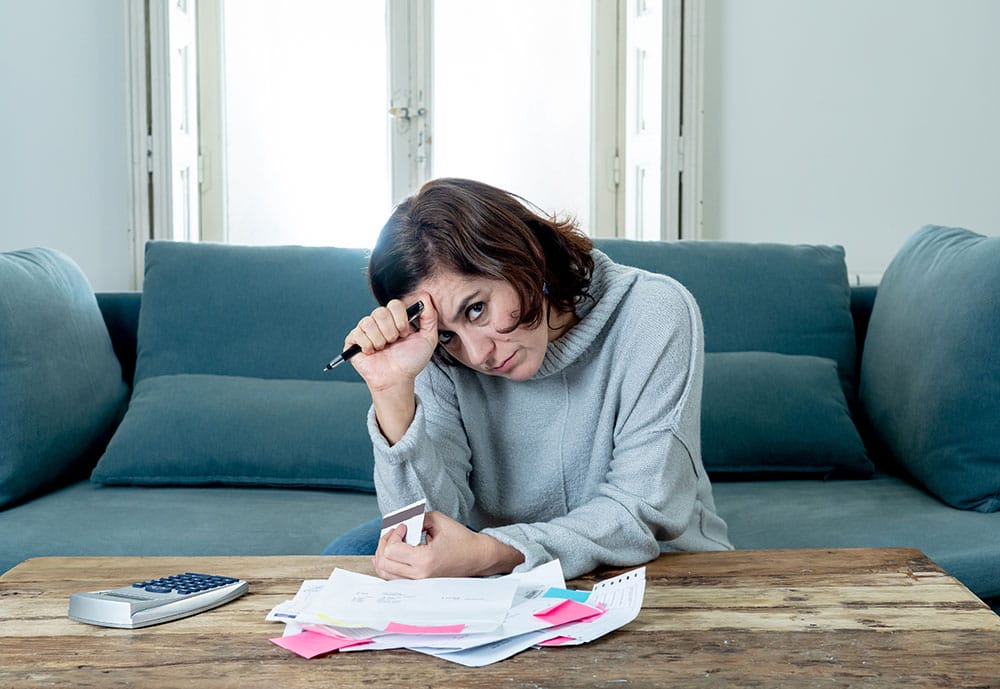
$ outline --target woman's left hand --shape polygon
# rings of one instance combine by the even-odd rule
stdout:
[[[384,535],[380,540],[373,562],[376,574],[384,579],[420,579],[432,577],[464,577],[508,573],[524,560],[521,552],[486,535],[478,533],[438,511],[431,511],[424,514],[425,543],[413,547],[403,541],[406,527],[402,525]]]

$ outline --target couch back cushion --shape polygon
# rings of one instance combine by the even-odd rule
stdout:
[[[700,308],[704,325],[706,352],[765,351],[783,354],[817,356],[833,360],[847,400],[853,401],[856,370],[856,347],[844,250],[840,246],[797,245],[711,241],[650,242],[619,239],[600,239],[595,242],[597,247],[615,261],[674,277],[692,293]]]
[[[138,326],[135,386],[127,414],[92,475],[94,481],[110,484],[157,485],[223,484],[316,487],[373,490],[372,451],[364,419],[370,399],[365,385],[349,364],[325,373],[322,368],[342,349],[344,335],[376,304],[367,287],[365,251],[355,249],[285,246],[258,247],[154,241],[147,244],[145,281]]]
[[[323,366],[341,350],[345,334],[376,305],[368,289],[366,277],[367,256],[364,250],[326,247],[277,246],[257,247],[218,244],[153,241],[146,245],[145,276],[138,331],[136,381],[153,376],[173,374],[210,374],[331,381],[360,379],[349,365],[324,373]]]
[[[702,418],[702,448],[704,465],[714,479],[743,479],[761,476],[870,477],[874,469],[850,413],[855,394],[856,348],[850,290],[842,247],[705,241],[654,242],[599,238],[594,245],[615,261],[672,276],[692,292],[700,308],[704,325],[706,350]]]
[[[69,257],[50,249],[37,248],[0,254],[0,509],[85,468],[103,448],[124,406],[128,391],[92,289],[79,267]]]
[[[92,475],[95,481],[111,485],[236,485],[373,490],[371,444],[366,431],[366,413],[370,400],[367,387],[361,382],[295,380],[197,374],[152,376],[137,383],[126,415]]]
[[[933,493],[953,507],[989,512],[1000,510],[1000,237],[986,237],[962,228],[925,226],[904,245],[885,271],[875,299],[866,339],[861,373],[860,400],[878,441],[894,460]]]
[[[715,480],[742,480],[759,476],[797,478],[855,478],[871,476],[873,468],[838,381],[836,363],[829,358],[749,351],[709,353],[705,355],[702,421],[702,452],[705,468]]]

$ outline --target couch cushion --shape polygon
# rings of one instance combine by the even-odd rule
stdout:
[[[156,241],[147,243],[145,258],[145,276],[138,330],[136,381],[159,375],[191,373],[313,380],[361,380],[349,365],[324,373],[323,368],[342,348],[344,337],[357,321],[376,306],[366,281],[367,256],[364,250],[323,247],[277,246],[255,247],[218,244]]]
[[[183,374],[148,377],[136,384],[126,415],[91,477],[104,484],[159,485],[199,485],[212,484],[355,489],[374,492],[372,448],[367,432],[366,417],[370,399],[366,386],[362,382],[278,380],[224,376]]]
[[[885,272],[877,293],[865,343],[860,390],[862,403],[877,439],[900,465],[938,497],[954,507],[989,512],[1000,510],[1000,281],[1000,237],[989,238],[964,229],[927,226],[921,229],[902,247]]]
[[[882,474],[869,479],[854,481],[789,481],[785,480],[715,483],[713,491],[718,512],[728,523],[730,541],[739,549],[892,547],[913,547],[919,549],[978,595],[985,598],[1000,596],[1000,579],[997,575],[997,564],[1000,560],[1000,513],[987,514],[955,509],[901,478]]]
[[[832,477],[869,476],[874,470],[851,416],[838,379],[836,363],[829,359],[810,356],[777,354],[769,352],[706,353],[702,413],[702,452],[705,466],[714,479],[738,479],[760,474]]]
[[[855,399],[856,345],[850,307],[850,293],[843,248],[836,246],[794,245],[713,241],[648,242],[619,239],[598,239],[594,244],[615,261],[671,276],[680,281],[694,296],[700,308],[704,324],[706,352],[759,351],[817,356],[835,360],[846,399],[851,402]]]
[[[73,261],[59,252],[39,248],[0,254],[0,508],[75,472],[94,460],[120,416],[128,391],[94,295],[86,277]]]
[[[367,288],[365,251],[350,249],[286,246],[257,247],[171,242],[149,242],[146,249],[146,273],[138,326],[135,389],[127,414],[91,478],[107,483],[180,484],[216,483],[332,487],[372,490],[372,454],[364,419],[369,401],[366,387],[350,365],[324,373],[324,365],[342,349],[344,336],[375,303]]]
[[[47,556],[139,556],[318,555],[331,540],[350,529],[380,515],[375,494],[359,492],[255,487],[175,487],[167,488],[120,486],[110,487],[82,481],[51,492],[0,513],[0,573],[27,558]]]

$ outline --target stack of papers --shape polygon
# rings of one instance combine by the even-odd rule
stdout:
[[[334,652],[405,648],[468,666],[482,666],[501,660],[534,646],[560,646],[587,643],[632,621],[640,613],[645,587],[645,567],[597,583],[591,592],[567,589],[558,559],[530,571],[496,578],[444,578],[387,581],[337,568],[327,580],[305,580],[294,598],[275,607],[266,619],[285,623],[284,635],[271,641],[306,658]]]

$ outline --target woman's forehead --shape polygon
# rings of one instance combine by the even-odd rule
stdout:
[[[452,271],[442,271],[421,281],[414,292],[403,300],[409,302],[416,299],[420,293],[426,292],[431,295],[436,309],[445,320],[452,317],[456,306],[472,296],[481,298],[494,291],[497,285],[503,285],[503,281],[488,278],[481,276],[471,276]]]

